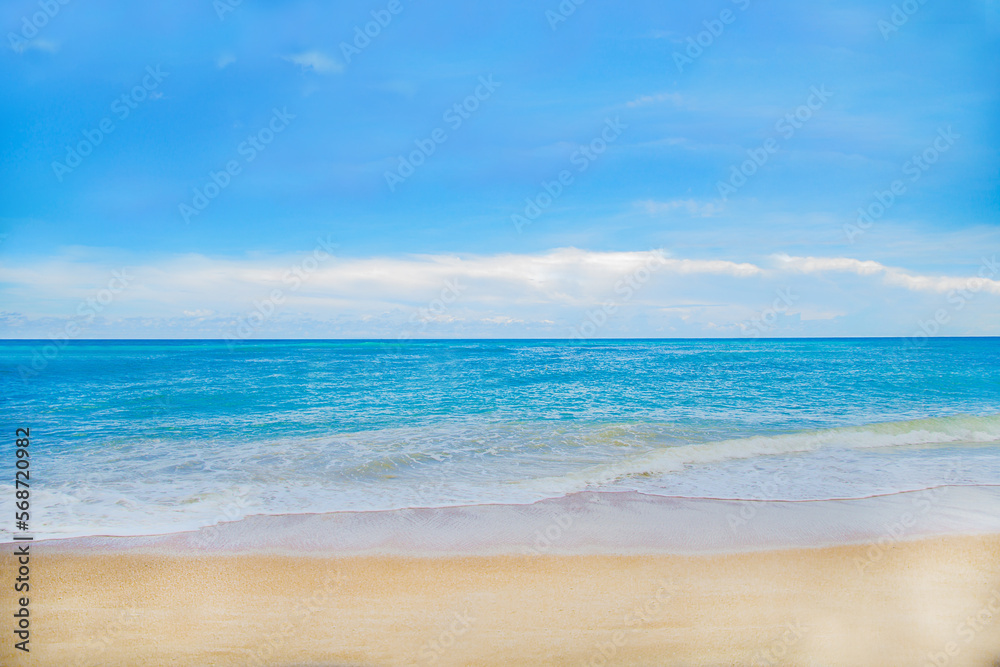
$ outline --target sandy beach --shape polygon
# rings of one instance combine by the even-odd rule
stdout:
[[[724,501],[659,499],[630,494],[580,495],[551,504],[250,518],[191,533],[137,538],[88,538],[39,542],[32,545],[32,637],[30,663],[6,641],[0,650],[4,665],[285,665],[940,665],[992,667],[1000,663],[1000,531],[983,531],[994,511],[984,504],[996,490],[964,489],[941,495],[928,512],[911,520],[899,511],[929,497],[915,495],[826,503],[764,503],[738,532],[726,526],[739,504]],[[840,545],[781,546],[788,540],[806,543],[823,535],[846,541]],[[881,533],[896,515],[909,534]],[[697,521],[702,525],[695,537],[678,538]],[[15,600],[6,594],[2,614],[12,614]],[[6,549],[2,567],[12,570],[12,549]],[[619,548],[597,539],[602,530]]]
[[[867,557],[863,547],[786,550],[718,556],[507,556],[458,558],[99,555],[38,552],[32,572],[40,585],[32,599],[35,630],[30,661],[31,665],[511,665],[925,665],[936,655],[939,664],[993,667],[1000,657],[1000,536],[942,538],[897,544],[861,571],[856,562]],[[5,642],[2,655],[4,665],[29,664]],[[8,596],[3,613],[12,610]]]

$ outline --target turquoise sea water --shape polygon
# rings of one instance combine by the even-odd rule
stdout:
[[[525,503],[584,490],[633,490],[672,496],[756,499],[813,499],[858,497],[951,484],[1000,484],[1000,339],[932,339],[917,347],[897,339],[596,341],[425,341],[402,344],[374,341],[257,341],[232,346],[214,341],[75,341],[61,347],[42,341],[0,341],[0,384],[11,453],[15,427],[31,427],[34,522],[39,536],[160,533],[189,529],[251,515],[487,503]]]

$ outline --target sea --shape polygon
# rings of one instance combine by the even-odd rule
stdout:
[[[1000,338],[877,339],[601,340],[345,340],[275,341],[147,340],[0,341],[0,389],[7,445],[0,504],[13,517],[15,428],[30,428],[31,529],[36,539],[104,535],[152,535],[193,530],[250,516],[497,504],[528,504],[585,491],[633,491],[654,496],[748,500],[814,500],[866,498],[941,486],[1000,486]],[[12,522],[4,521],[0,530],[9,538]]]

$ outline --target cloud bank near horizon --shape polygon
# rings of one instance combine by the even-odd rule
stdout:
[[[884,335],[1000,335],[1000,267],[995,256],[986,256],[964,276],[919,273],[869,260],[777,254],[750,261],[683,258],[661,248],[629,252],[600,252],[568,247],[535,254],[444,254],[395,257],[343,257],[334,245],[322,239],[311,252],[232,259],[192,253],[130,263],[128,258],[79,249],[29,264],[0,266],[0,291],[7,306],[0,317],[0,336],[7,338],[131,338],[252,338],[609,337],[692,337]]]

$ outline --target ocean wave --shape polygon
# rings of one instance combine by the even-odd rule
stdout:
[[[1000,465],[990,443],[1000,443],[1000,415],[946,417],[745,437],[716,423],[515,421],[469,422],[335,434],[317,437],[251,440],[240,443],[216,442],[199,450],[167,440],[146,440],[109,447],[61,451],[64,464],[33,497],[39,536],[171,533],[232,521],[254,514],[382,510],[466,505],[530,503],[586,490],[635,490],[656,495],[755,500],[807,500],[866,496],[949,484],[982,485],[1000,481]],[[893,447],[923,447],[904,456],[896,456]]]
[[[679,472],[692,465],[720,463],[731,460],[814,452],[825,448],[862,449],[942,445],[957,443],[972,444],[1000,443],[1000,415],[976,416],[963,415],[905,421],[876,423],[862,426],[846,427],[764,436],[756,436],[695,444],[674,445],[637,455],[571,472],[561,476],[524,481],[525,486],[566,493],[613,484],[631,479],[657,477]]]

